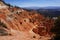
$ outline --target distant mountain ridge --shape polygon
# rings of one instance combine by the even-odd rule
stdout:
[[[23,7],[21,8],[32,9],[60,9],[60,6],[50,6],[46,7]]]
[[[60,16],[60,7],[52,6],[48,7],[30,7],[24,8],[29,11],[35,10],[36,12],[37,10],[37,12],[42,14],[46,16],[56,17]]]

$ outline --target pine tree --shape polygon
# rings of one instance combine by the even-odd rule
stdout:
[[[57,17],[59,18],[55,21],[55,25],[51,30],[52,33],[56,34],[56,37],[55,35],[54,40],[60,40],[60,17]]]

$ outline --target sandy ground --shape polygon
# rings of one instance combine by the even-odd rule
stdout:
[[[40,36],[32,32],[26,33],[28,32],[22,32],[16,31],[11,33],[14,35],[8,36],[0,36],[0,40],[47,40],[51,37],[48,37]]]

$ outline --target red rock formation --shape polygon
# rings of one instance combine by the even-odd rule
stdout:
[[[31,12],[24,10],[20,8],[13,7],[9,8],[11,7],[8,8],[0,9],[0,21],[2,21],[5,25],[6,23],[6,27],[10,30],[12,29],[21,31],[26,32],[28,32],[32,30],[33,32],[42,36],[44,36],[48,34],[51,35],[51,32],[50,31],[54,24],[54,20],[52,19],[45,18],[44,16],[40,14],[35,11],[31,11]]]

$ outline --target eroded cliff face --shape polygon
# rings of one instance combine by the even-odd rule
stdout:
[[[32,37],[33,39],[30,39],[30,40],[38,40],[39,39],[39,40],[42,40],[42,39],[45,40],[45,39],[43,39],[44,37],[47,37],[47,36],[50,37],[52,34],[50,31],[52,27],[54,26],[54,20],[53,19],[50,19],[45,17],[42,15],[36,12],[36,11],[32,11],[30,12],[22,9],[22,8],[18,8],[18,7],[10,7],[9,5],[8,7],[3,7],[3,8],[0,8],[0,29],[4,29],[5,31],[8,35],[14,35],[16,33],[20,35],[23,36],[21,40],[25,40],[23,39],[25,37],[26,40],[28,40],[28,39],[26,39],[26,38],[29,38],[30,37],[31,38]],[[42,39],[40,39],[41,36],[44,36]],[[0,6],[5,3],[2,2],[2,4]],[[35,37],[36,39],[34,39]],[[48,38],[46,40],[50,38]],[[8,40],[8,39],[5,39]],[[18,40],[18,39],[15,39]],[[27,35],[29,35],[27,36]],[[1,2],[1,1],[0,1]],[[4,5],[3,5],[4,6]],[[6,5],[5,5],[6,6]],[[19,32],[19,33],[18,33]],[[16,36],[16,35],[15,35]],[[19,36],[20,37],[20,36]],[[19,40],[20,40],[20,39]]]

